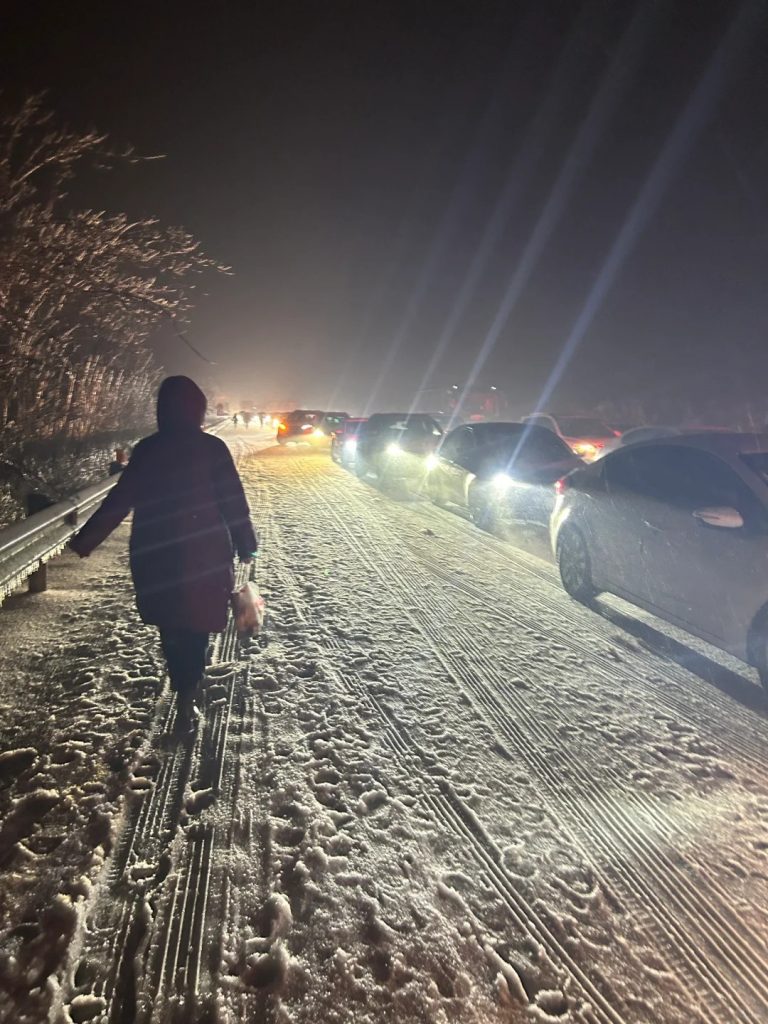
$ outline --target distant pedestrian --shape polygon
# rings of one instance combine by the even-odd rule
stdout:
[[[181,723],[190,724],[196,715],[193,696],[203,677],[209,634],[224,630],[234,580],[233,559],[235,551],[242,562],[249,562],[258,547],[242,485],[226,443],[201,429],[206,409],[206,398],[194,382],[185,376],[166,377],[159,390],[157,405],[158,432],[137,443],[130,460],[107,498],[70,542],[71,549],[85,558],[134,510],[130,542],[130,561],[139,613],[144,622],[158,626]]]
[[[252,413],[249,411],[245,411],[243,414],[243,419],[246,429],[248,429],[252,418]]]
[[[263,412],[258,413],[259,425],[262,429],[265,425],[266,414]]]
[[[239,421],[238,412],[234,413],[234,414],[232,418],[234,428],[235,427],[237,427]]]

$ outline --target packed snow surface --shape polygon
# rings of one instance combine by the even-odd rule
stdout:
[[[49,592],[10,598],[0,618],[0,1018],[23,1022],[263,1021],[302,1024],[557,1022],[561,1024],[753,1024],[768,1019],[768,785],[766,720],[761,691],[747,669],[617,601],[589,611],[566,598],[537,538],[505,543],[418,499],[393,498],[334,466],[324,452],[266,447],[265,435],[240,430],[226,435],[238,460],[263,545],[253,576],[268,600],[267,644],[239,645],[231,628],[212,645],[201,725],[191,734],[178,729],[153,630],[140,624],[132,608],[124,527],[84,563],[66,555],[51,565]]]

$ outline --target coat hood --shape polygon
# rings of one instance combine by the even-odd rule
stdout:
[[[194,430],[201,428],[207,407],[207,401],[201,389],[187,376],[171,376],[163,380],[158,393],[157,404],[157,422],[160,431]]]

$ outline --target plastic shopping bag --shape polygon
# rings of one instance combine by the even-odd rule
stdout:
[[[232,593],[232,607],[238,638],[242,640],[257,637],[263,629],[266,608],[264,598],[259,594],[258,589],[253,582],[248,582]]]

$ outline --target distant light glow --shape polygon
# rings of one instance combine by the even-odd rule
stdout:
[[[571,446],[574,453],[586,459],[594,458],[598,451],[599,446],[589,442],[576,442]]]
[[[387,445],[386,452],[388,456],[396,457],[403,454],[403,450],[401,446],[396,442],[391,442]]]

